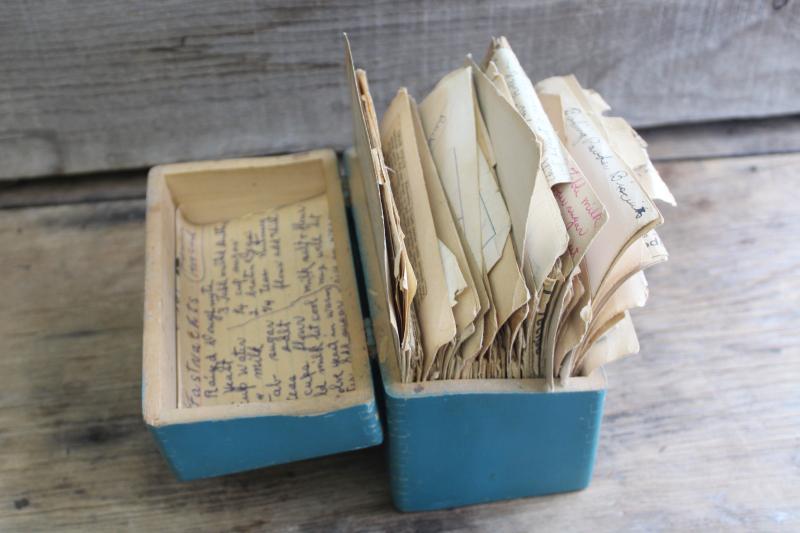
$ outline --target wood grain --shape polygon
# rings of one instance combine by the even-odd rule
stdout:
[[[647,141],[649,155],[655,161],[674,160],[800,152],[800,115],[775,118],[723,121],[698,124],[684,124],[643,129],[638,132]]]
[[[381,0],[372,3],[300,1],[287,5],[277,0],[242,1],[182,0],[149,5],[119,0],[40,2],[12,0],[0,3],[0,161],[0,177],[13,178],[147,167],[159,163],[330,147],[340,150],[351,143],[349,115],[342,72],[342,31],[349,31],[358,64],[368,70],[378,108],[383,109],[400,85],[407,85],[413,95],[423,96],[442,75],[460,64],[467,51],[481,57],[491,35],[507,34],[533,79],[574,72],[585,86],[599,89],[616,111],[638,126],[800,112],[796,90],[800,83],[800,2],[783,0],[749,2],[665,0],[656,3],[646,0],[553,0],[534,2],[507,0],[474,2],[415,0],[408,2]]]
[[[36,179],[23,179],[12,181],[0,181],[0,209],[7,208],[40,207],[45,206],[144,198],[146,193],[147,179],[147,170],[136,170],[125,172],[107,172],[68,177],[58,176]]]
[[[609,388],[594,479],[587,491],[406,516],[392,510],[383,451],[377,448],[189,484],[175,481],[142,423],[140,391],[144,246],[144,200],[90,201],[71,205],[0,209],[0,295],[0,340],[3,346],[0,370],[0,529],[6,531],[93,530],[248,531],[521,531],[539,526],[566,531],[800,530],[800,250],[796,241],[800,225],[791,191],[800,184],[800,154],[666,163],[658,165],[681,205],[664,211],[667,222],[661,234],[673,257],[649,274],[652,296],[648,307],[634,314],[643,354],[608,366]]]
[[[800,152],[800,115],[766,119],[757,119],[688,124],[641,129],[640,133],[648,143],[649,156],[655,161],[664,161]],[[147,168],[129,171],[110,171],[71,176],[55,176],[44,178],[0,181],[0,208],[15,208],[144,198],[146,189]]]

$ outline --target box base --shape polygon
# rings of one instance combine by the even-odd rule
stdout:
[[[589,486],[593,469],[605,393],[603,389],[584,391],[499,393],[458,393],[414,397],[392,396],[390,391],[385,391],[388,428],[387,442],[394,504],[400,511],[425,511],[501,500],[579,490]]]

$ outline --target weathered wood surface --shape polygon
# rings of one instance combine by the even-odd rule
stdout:
[[[599,89],[617,111],[637,125],[799,113],[800,57],[800,1],[762,0],[752,2],[660,0],[580,0],[461,2],[457,0],[365,3],[261,0],[251,1],[180,0],[148,6],[124,0],[37,2],[11,0],[0,4],[0,177],[10,178],[144,167],[159,163],[329,147],[341,149],[350,143],[350,121],[343,81],[341,31],[349,31],[358,63],[368,70],[379,109],[384,107],[400,85],[408,85],[413,95],[423,96],[442,75],[459,64],[467,51],[482,57],[491,34],[507,34],[533,79],[574,72],[585,85]]]
[[[800,115],[758,120],[729,121],[669,126],[641,129],[640,133],[647,140],[650,157],[655,161],[663,161],[717,157],[744,156],[794,152],[800,152]],[[0,209],[141,198],[145,196],[147,168],[123,172],[105,172],[75,176],[56,176],[34,180],[26,179],[0,181]]]
[[[0,531],[66,530],[397,531],[519,531],[542,527],[556,531],[652,531],[721,530],[798,531],[800,525],[800,259],[798,209],[791,193],[800,183],[800,154],[667,163],[658,165],[681,205],[664,211],[668,222],[660,233],[671,252],[671,261],[650,272],[651,303],[634,316],[642,346],[642,355],[608,366],[609,388],[594,479],[587,491],[408,516],[392,510],[382,449],[371,449],[189,484],[175,482],[140,419],[140,386],[144,235],[142,199],[93,200],[67,205],[0,209],[0,344]]]
[[[737,120],[695,124],[685,124],[644,129],[639,131],[648,144],[648,151],[651,158],[656,161],[719,157],[800,152],[800,115],[757,120]]]

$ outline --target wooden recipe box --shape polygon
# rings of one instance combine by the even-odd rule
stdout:
[[[504,379],[401,382],[398,361],[398,340],[390,322],[386,284],[382,273],[386,242],[382,219],[375,206],[379,200],[362,111],[353,93],[355,148],[346,155],[342,183],[334,151],[322,150],[293,155],[167,165],[153,168],[148,181],[143,373],[143,411],[145,421],[176,475],[185,480],[215,476],[380,444],[386,427],[393,499],[399,510],[427,510],[496,500],[582,489],[590,483],[605,393],[605,377],[601,370],[548,391],[544,379]],[[192,358],[180,359],[181,345],[192,352],[191,301],[209,296],[203,287],[214,275],[213,257],[215,228],[231,229],[254,223],[253,213],[270,213],[312,199],[327,210],[338,278],[336,284],[343,311],[337,315],[337,325],[347,324],[348,384],[332,377],[341,359],[342,343],[314,354],[317,380],[324,374],[328,388],[322,394],[305,396],[298,387],[290,400],[284,386],[276,396],[277,389],[238,382],[229,364],[222,372],[216,354],[212,376],[220,376],[220,386],[241,401],[216,404],[215,391],[206,399],[192,387]],[[244,361],[249,344],[261,331],[230,340],[244,326],[237,323],[217,330],[216,345],[230,344]],[[362,290],[368,305],[369,321],[363,321],[354,262],[359,261],[363,271]],[[375,339],[374,358],[380,371],[380,383],[373,387],[366,337]],[[355,256],[349,239],[347,209],[352,211],[359,254]],[[247,372],[282,364],[262,353],[256,367],[248,361]],[[323,391],[322,385],[308,377],[308,392]],[[348,53],[347,72],[352,92],[356,85]],[[298,318],[298,324],[307,329],[315,321]],[[345,205],[342,185],[349,193],[349,207]],[[378,413],[377,403],[385,403],[385,412]],[[328,328],[322,316],[319,329]],[[303,371],[297,381],[312,373]]]

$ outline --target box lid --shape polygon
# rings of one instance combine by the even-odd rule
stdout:
[[[149,177],[147,207],[147,244],[143,388],[143,411],[145,420],[170,464],[181,479],[190,479],[219,475],[380,444],[383,438],[364,338],[355,271],[354,243],[350,241],[336,154],[331,150],[320,150],[307,153],[283,156],[167,165],[154,168]],[[352,351],[363,351],[363,361],[358,361],[357,391],[316,404],[298,402],[298,407],[288,411],[278,404],[257,401],[233,405],[209,405],[181,409],[176,397],[180,392],[175,326],[177,322],[176,293],[180,247],[176,235],[181,209],[198,224],[214,224],[217,217],[248,216],[259,204],[258,195],[273,203],[269,196],[280,190],[297,197],[298,172],[294,176],[286,170],[294,166],[317,169],[325,176],[330,214],[341,213],[341,224],[332,231],[342,288],[341,294],[353,342]],[[359,108],[353,107],[357,145],[370,154],[364,117]],[[356,79],[348,48],[346,65],[351,89]],[[208,205],[216,205],[222,214],[207,211]],[[202,205],[189,205],[200,197]],[[238,191],[240,197],[230,194],[232,188]]]

